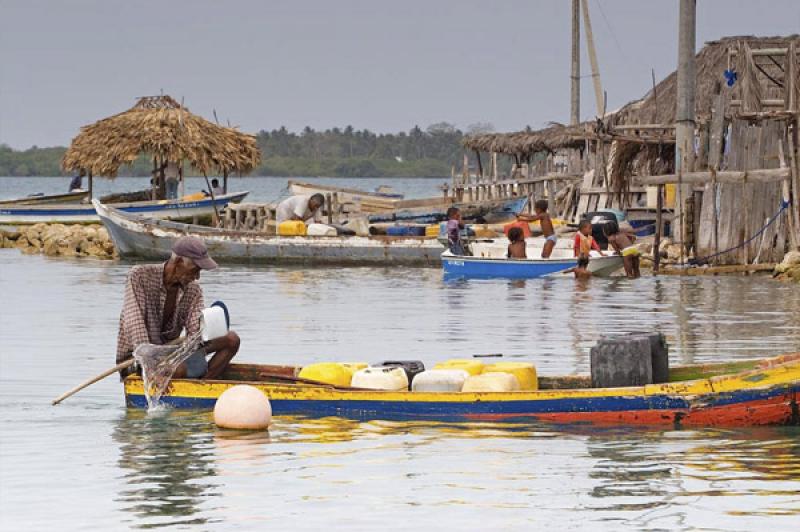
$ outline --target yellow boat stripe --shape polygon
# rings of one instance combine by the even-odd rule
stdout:
[[[232,381],[173,380],[166,395],[181,397],[190,397],[202,399],[214,399],[231,386],[239,384],[250,384],[264,390],[272,400],[324,400],[339,399],[344,400],[416,402],[444,402],[505,401],[566,399],[576,399],[598,397],[640,397],[664,395],[689,397],[698,395],[761,388],[783,383],[800,382],[800,360],[794,360],[785,364],[731,375],[681,382],[674,382],[634,387],[591,389],[547,390],[505,392],[430,392],[338,390],[329,387],[297,384]],[[143,395],[143,383],[140,377],[130,376],[124,381],[125,394]]]

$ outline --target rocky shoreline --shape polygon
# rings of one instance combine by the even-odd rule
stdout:
[[[85,225],[46,224],[41,223],[29,226],[19,227],[15,230],[0,230],[0,248],[15,248],[26,254],[37,254],[42,253],[48,256],[73,257],[90,257],[102,259],[117,259],[117,253],[106,229],[99,224]]]

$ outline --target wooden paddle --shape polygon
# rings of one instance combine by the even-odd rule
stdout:
[[[56,405],[71,396],[89,386],[103,379],[112,374],[122,370],[134,364],[135,360],[133,357],[120,363],[92,378],[84,382],[60,396],[51,402],[51,405]],[[178,337],[164,345],[175,345],[183,342],[184,337]]]
[[[135,361],[135,359],[131,358],[109,369],[71,389],[52,401],[51,405],[56,405],[71,396],[85,388],[103,379],[112,374],[122,370],[132,365]]]

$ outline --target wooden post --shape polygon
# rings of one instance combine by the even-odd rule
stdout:
[[[88,174],[88,183],[89,199],[91,200],[93,197],[93,176],[91,171],[89,171]]]
[[[582,9],[584,18],[584,25],[586,32],[587,47],[592,71],[592,76],[596,101],[597,111],[597,116],[602,119],[605,112],[604,97],[600,77],[598,61],[594,44],[593,35],[587,0],[581,0]]]
[[[712,198],[710,199],[712,207],[713,229],[714,257],[712,262],[718,262],[719,244],[719,224],[717,208],[717,193],[718,195],[716,177],[717,168],[713,166],[710,170],[712,173],[712,187],[711,185]]]
[[[749,215],[749,208],[743,208],[744,226],[740,234],[740,245],[742,245],[741,254],[742,260],[741,264],[749,264],[749,244],[744,246],[745,238],[746,240],[750,222]],[[742,187],[742,191],[743,199],[748,196],[746,194],[748,188],[747,185],[747,178],[746,173]],[[747,147],[748,143],[745,146],[745,164],[749,161]]]
[[[224,171],[223,169],[223,193],[227,195],[228,189],[228,172],[226,168]]]
[[[663,219],[662,215],[663,205],[663,199],[664,185],[658,185],[657,188],[656,217],[656,230],[654,240],[654,247],[653,251],[654,257],[654,273],[658,275],[660,263],[660,248],[661,236],[663,232]]]
[[[797,240],[800,241],[800,153],[798,144],[800,139],[798,137],[800,134],[800,116],[792,124],[789,134],[789,143],[790,159],[793,177],[792,181],[793,195],[792,201],[795,203],[791,208],[791,215],[795,217],[795,226],[797,233]]]
[[[338,223],[339,219],[338,213],[339,207],[338,192],[333,192],[332,197],[332,204],[330,210],[333,214],[333,222]]]
[[[183,162],[182,160],[178,168],[178,174],[180,185],[180,195],[181,197],[185,196],[185,186],[183,170]],[[209,189],[211,188],[209,183]],[[209,193],[211,193],[211,190],[209,190]]]
[[[797,236],[795,231],[794,216],[791,208],[786,214],[787,215],[790,249],[795,250],[798,245]],[[785,179],[782,185],[782,200],[789,202],[791,207],[791,196],[792,181],[791,175]],[[780,165],[781,168],[785,168],[788,166],[784,146],[784,139],[780,138],[778,142]],[[789,132],[787,127],[786,131],[787,137]],[[783,252],[783,248],[778,251]],[[787,142],[787,149],[789,149]]]
[[[154,155],[153,160],[153,169],[151,173],[151,200],[159,199],[158,196],[158,171],[157,173],[158,168],[157,159]]]
[[[491,158],[492,164],[492,180],[497,182],[498,178],[497,155],[497,153],[496,152],[492,152]]]
[[[327,216],[328,224],[332,224],[333,222],[332,200],[332,196],[331,193],[326,193],[326,200],[325,198],[327,209]]]
[[[675,165],[681,167],[682,172],[689,172],[693,170],[694,148],[695,112],[695,86],[696,82],[695,69],[696,23],[696,0],[680,0],[679,9],[678,61],[677,80]],[[684,232],[683,200],[688,197],[692,187],[679,185],[678,201],[676,207],[676,216],[678,224],[678,231],[672,231],[678,238],[683,239]]]
[[[577,125],[580,121],[580,11],[579,0],[572,0],[572,24],[571,69],[571,100],[570,125]]]
[[[476,150],[475,149],[476,161],[477,159],[478,172],[477,177],[478,175],[478,181],[482,181],[484,176],[482,161],[480,153],[480,151]]]
[[[680,162],[678,172],[678,183],[676,188],[675,209],[675,215],[671,228],[674,240],[676,236],[676,232],[675,221],[678,221],[677,227],[678,229],[677,238],[679,238],[680,260],[680,264],[684,265],[685,233],[686,233],[684,221],[685,221],[685,210],[683,204],[684,199],[683,192],[683,182],[682,178],[683,172],[683,164]]]

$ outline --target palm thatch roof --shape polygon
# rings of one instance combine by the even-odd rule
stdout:
[[[578,147],[583,145],[584,141],[580,137],[583,133],[584,125],[568,126],[560,124],[551,124],[549,127],[535,131],[523,131],[511,133],[494,133],[470,136],[463,139],[463,144],[466,148],[479,151],[494,152],[510,155],[523,156],[538,152],[552,152],[560,148],[573,146]]]
[[[509,133],[496,133],[471,136],[464,139],[463,144],[467,149],[502,153],[510,155],[527,156],[537,152],[552,152],[558,149],[583,146],[585,138],[590,137],[596,132],[596,123],[592,121],[572,126],[553,125],[540,130]],[[696,56],[696,111],[699,118],[704,118],[709,112],[716,87],[725,81],[723,74],[728,67],[728,50],[746,45],[752,49],[767,48],[787,48],[792,41],[800,50],[800,35],[791,35],[782,37],[764,37],[740,36],[726,37],[716,41],[708,42]],[[675,123],[677,92],[677,73],[673,72],[658,84],[642,98],[628,103],[616,112],[607,114],[604,120],[606,129],[623,124],[659,124],[669,126]],[[783,77],[785,68],[768,58],[763,58],[758,66],[762,69],[764,79],[769,76],[780,81]],[[766,99],[774,95],[762,94]],[[735,61],[731,66],[738,68]]]
[[[795,34],[787,36],[764,37],[748,36],[732,36],[708,42],[695,57],[696,82],[695,99],[696,115],[701,118],[708,116],[717,85],[725,83],[724,72],[728,67],[728,51],[732,48],[736,49],[745,44],[753,50],[764,48],[787,48],[792,41],[800,48],[800,35]],[[675,71],[661,81],[641,99],[628,103],[616,113],[613,120],[614,124],[642,124],[646,123],[670,125],[675,123],[677,95],[677,72]],[[764,73],[780,81],[784,76],[784,66],[765,57],[758,60],[758,65]],[[730,66],[739,72],[741,85],[742,70],[735,57]],[[764,94],[765,99],[772,95]]]
[[[260,152],[257,146],[255,136],[243,133],[234,128],[219,126],[191,113],[188,109],[167,95],[140,98],[131,109],[81,128],[81,132],[74,138],[62,161],[64,171],[84,171],[96,176],[116,177],[120,165],[133,163],[142,152],[163,161],[188,162],[197,170],[206,173],[216,170],[220,172],[248,172],[260,163]]]

